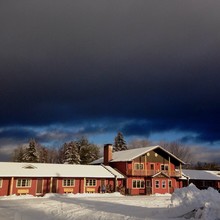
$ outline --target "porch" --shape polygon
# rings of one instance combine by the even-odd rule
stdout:
[[[158,172],[162,172],[168,176],[173,177],[181,177],[181,171],[179,170],[172,171],[164,170],[139,170],[129,169],[126,171],[126,175],[131,176],[152,176],[158,173]]]

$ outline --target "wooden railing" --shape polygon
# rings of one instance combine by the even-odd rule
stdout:
[[[137,176],[152,176],[160,172],[162,172],[167,175],[170,176],[176,177],[180,177],[181,176],[181,172],[179,170],[177,171],[178,170],[173,171],[161,170],[136,170],[128,169],[126,173],[126,175]]]

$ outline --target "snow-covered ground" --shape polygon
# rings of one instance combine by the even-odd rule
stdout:
[[[145,196],[123,196],[118,193],[108,194],[70,194],[66,195],[48,194],[41,198],[30,196],[16,196],[0,197],[0,220],[58,220],[60,219],[65,220],[69,219],[90,220],[96,219],[103,220],[108,220],[112,219],[123,220],[158,219],[197,219],[214,220],[220,219],[220,194],[215,190],[211,188],[207,190],[198,190],[193,184],[188,187],[176,190],[173,194]]]

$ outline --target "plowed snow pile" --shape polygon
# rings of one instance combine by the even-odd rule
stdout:
[[[182,214],[182,216],[186,218],[190,218],[210,220],[220,219],[220,193],[216,190],[212,188],[208,188],[207,190],[199,190],[195,185],[191,184],[188,187],[174,190],[176,191],[171,195],[171,206],[169,207],[177,207],[182,208],[178,211]]]

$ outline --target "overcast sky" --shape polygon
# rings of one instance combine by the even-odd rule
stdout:
[[[220,85],[220,1],[170,1],[122,0],[118,1],[88,0],[69,1],[65,0],[13,1],[8,0],[0,2],[0,159],[5,160],[11,149],[34,138],[39,142],[51,146],[58,146],[66,141],[70,141],[79,136],[84,135],[95,143],[102,144],[112,142],[118,131],[122,132],[127,140],[134,138],[146,138],[154,141],[167,140],[180,140],[187,144],[206,146],[217,149],[220,142]]]

